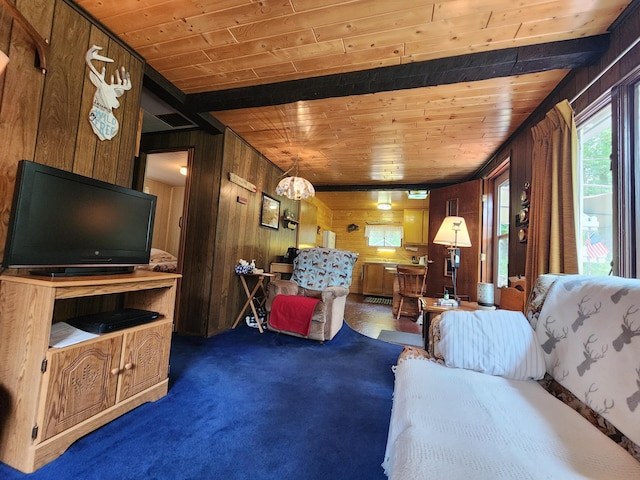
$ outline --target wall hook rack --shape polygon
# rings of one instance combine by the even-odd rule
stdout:
[[[43,38],[15,6],[15,5],[8,0],[0,0],[0,1],[8,12],[27,33],[36,47],[38,60],[38,68],[41,70],[42,74],[46,74],[47,70],[46,60],[49,50],[49,45],[47,40]]]

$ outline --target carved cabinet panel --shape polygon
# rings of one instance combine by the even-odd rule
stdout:
[[[122,343],[122,337],[118,336],[95,342],[88,342],[60,350],[50,350],[47,355],[47,366],[43,381],[46,389],[46,397],[44,411],[42,439],[43,441],[91,417],[115,404]]]
[[[109,408],[122,401],[154,386],[167,378],[172,325],[171,321],[159,321],[147,326],[132,329],[67,348],[50,350],[47,355],[47,367],[43,380],[46,390],[44,412],[41,423],[44,429],[42,433],[41,442]]]
[[[169,362],[170,344],[172,328],[172,322],[162,322],[149,327],[125,333],[123,345],[124,345],[119,381],[118,396],[117,401],[119,402],[136,394],[166,379],[168,375],[167,367]]]
[[[51,278],[34,275],[1,275],[0,284],[0,384],[4,400],[9,409],[0,428],[0,461],[29,474],[62,454],[74,441],[144,403],[154,401],[166,395],[168,388],[168,366],[174,314],[176,285],[179,275],[139,270],[129,274]],[[140,308],[158,312],[159,318],[151,322],[79,340],[65,346],[57,346],[50,336],[53,324],[67,320],[81,312],[95,313],[106,312],[100,306],[110,306],[115,302],[125,308]]]

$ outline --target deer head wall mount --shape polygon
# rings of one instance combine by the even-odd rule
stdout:
[[[100,140],[111,140],[117,133],[119,128],[119,124],[112,110],[120,106],[118,98],[131,88],[130,76],[123,66],[116,73],[116,77],[111,75],[109,84],[105,78],[106,69],[104,65],[99,73],[91,61],[97,60],[112,64],[113,59],[103,56],[98,53],[103,48],[98,46],[94,45],[86,52],[86,62],[90,70],[90,78],[92,83],[96,86],[96,90],[93,100],[93,104],[89,115],[89,119],[93,130]]]

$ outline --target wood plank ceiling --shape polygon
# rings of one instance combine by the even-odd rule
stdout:
[[[176,0],[80,0],[76,2],[143,56],[149,65],[184,93],[184,105],[194,111],[207,111],[231,128],[283,170],[288,170],[299,156],[299,172],[320,189],[406,185],[435,185],[463,181],[473,175],[566,75],[568,69],[593,60],[603,50],[602,35],[627,6],[629,0],[446,0],[434,2],[422,0],[218,0],[214,1]]]

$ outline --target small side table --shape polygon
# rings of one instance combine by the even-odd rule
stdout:
[[[425,349],[428,349],[428,338],[431,319],[431,313],[438,314],[450,310],[469,311],[474,311],[480,309],[478,302],[462,301],[458,307],[450,307],[440,306],[437,304],[438,300],[437,298],[429,297],[420,297],[421,310],[423,311],[423,318],[422,333]]]
[[[254,302],[259,290],[261,290],[263,297],[260,303],[260,307],[266,302],[267,292],[265,286],[264,280],[276,276],[275,274],[269,273],[261,273],[257,274],[247,274],[239,275],[243,288],[247,297],[246,301],[231,328],[236,328],[236,327],[243,316],[248,307],[250,307],[256,320],[260,333],[264,333]],[[252,277],[256,278],[256,282],[252,290],[249,289],[246,278],[248,277]]]
[[[284,275],[287,276],[283,279],[289,279],[293,272],[293,264],[289,263],[270,263],[270,272],[276,274],[281,277]]]

